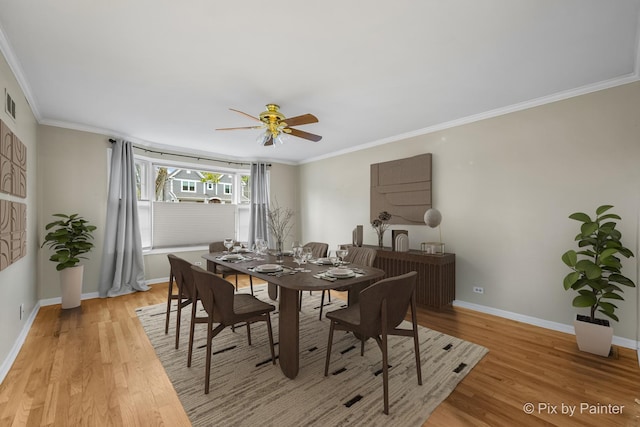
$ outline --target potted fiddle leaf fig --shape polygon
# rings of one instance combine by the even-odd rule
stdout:
[[[77,214],[68,215],[64,214],[55,214],[52,216],[61,218],[46,225],[47,232],[41,247],[47,246],[55,252],[49,259],[57,264],[56,268],[60,273],[60,279],[62,294],[62,309],[77,308],[80,304],[83,276],[83,265],[79,265],[81,259],[86,259],[83,254],[88,253],[93,247],[93,232],[97,229],[85,219]]]
[[[621,274],[622,267],[620,256],[627,258],[634,257],[632,252],[621,243],[622,236],[620,231],[616,229],[617,221],[622,220],[618,214],[607,213],[614,206],[602,205],[596,209],[596,215],[593,219],[587,214],[580,212],[572,214],[568,217],[581,223],[580,232],[575,239],[580,250],[569,250],[562,255],[562,261],[572,270],[564,279],[564,289],[578,292],[572,303],[574,307],[590,309],[589,316],[578,315],[574,324],[578,346],[581,350],[608,357],[610,351],[613,333],[608,319],[600,319],[595,316],[599,313],[613,320],[618,321],[615,302],[624,300],[622,286],[635,287],[634,282]]]

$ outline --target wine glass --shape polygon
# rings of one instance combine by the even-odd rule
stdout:
[[[264,255],[267,247],[267,242],[263,239],[258,239],[256,242],[256,247],[259,255]]]
[[[293,248],[293,256],[294,260],[298,265],[298,267],[294,269],[296,270],[294,271],[301,271],[303,270],[300,266],[304,260],[303,248],[299,246]]]
[[[309,247],[303,247],[303,262],[305,263],[309,261],[313,258],[312,249]]]
[[[340,264],[344,263],[344,258],[348,253],[348,249],[344,246],[339,246],[337,250],[336,251],[336,255],[340,260]]]
[[[226,253],[230,253],[230,250],[232,246],[233,248],[234,240],[231,238],[225,238],[224,241],[224,245],[227,249]]]

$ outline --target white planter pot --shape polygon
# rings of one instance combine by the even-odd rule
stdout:
[[[580,350],[601,356],[608,357],[610,352],[613,334],[613,327],[600,325],[578,320],[574,320],[574,325],[577,343]]]
[[[61,296],[62,298],[62,309],[69,309],[77,307],[81,305],[81,297],[83,278],[83,273],[84,265],[78,265],[78,266],[67,268],[60,271]]]

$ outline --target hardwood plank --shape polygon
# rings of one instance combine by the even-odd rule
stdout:
[[[0,388],[0,425],[31,426],[104,425],[121,426],[190,426],[189,421],[166,374],[136,317],[136,307],[166,302],[167,284],[158,284],[147,292],[115,298],[82,301],[82,310],[63,312],[59,306],[42,307],[19,355]],[[616,347],[613,357],[605,358],[580,352],[577,348],[574,336],[544,329],[461,308],[455,307],[439,311],[418,308],[418,320],[421,325],[486,346],[490,351],[435,411],[423,426],[606,426],[639,425],[640,407],[634,400],[640,396],[640,371],[635,350]],[[524,413],[523,406],[527,403],[556,405],[560,411],[562,404],[580,407],[580,403],[623,405],[622,414],[555,414],[541,409],[530,415]],[[248,278],[240,275],[239,286],[248,286]],[[346,298],[345,293],[332,293],[334,298]],[[304,298],[320,298],[319,293]]]

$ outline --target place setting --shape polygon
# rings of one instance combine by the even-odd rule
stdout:
[[[297,273],[295,269],[285,266],[281,264],[262,264],[255,267],[252,267],[247,270],[258,273],[266,274],[270,276],[274,276],[279,277],[283,276]]]

